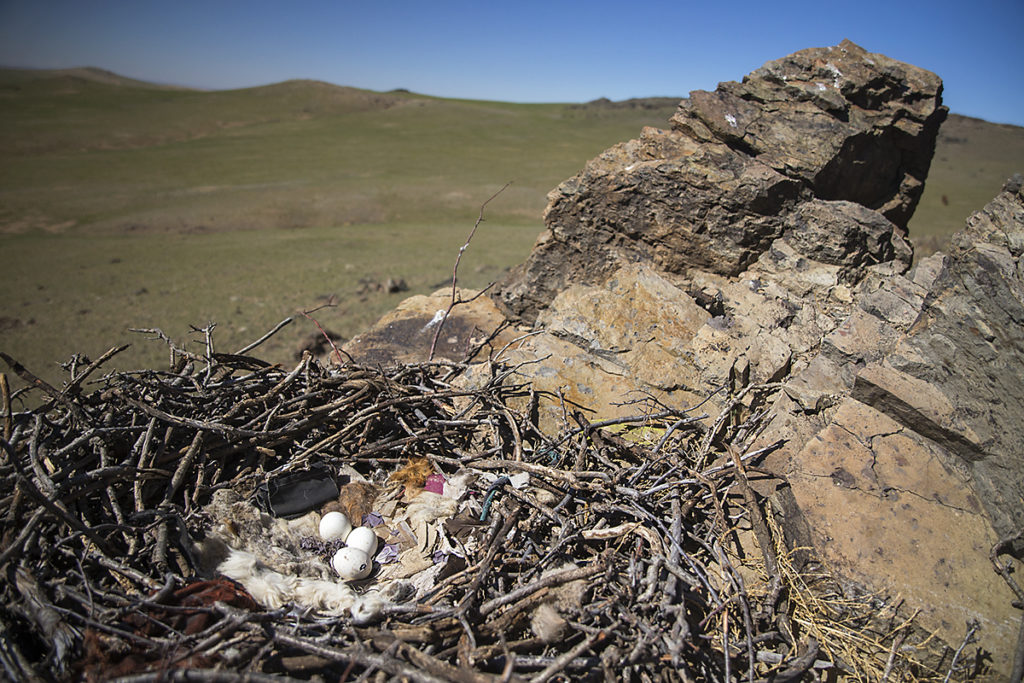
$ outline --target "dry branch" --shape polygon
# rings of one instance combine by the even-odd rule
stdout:
[[[457,300],[457,286],[458,270],[463,254],[468,248],[479,226],[484,220],[484,211],[487,205],[507,188],[511,184],[511,180],[503,186],[496,192],[481,204],[478,217],[465,242],[459,249],[453,269],[451,300],[442,317],[436,326],[427,361],[433,361],[437,343],[443,328],[451,312],[458,303],[464,303]]]

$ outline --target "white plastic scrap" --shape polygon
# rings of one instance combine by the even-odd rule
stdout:
[[[441,309],[436,311],[432,319],[424,326],[424,330],[429,329],[437,325],[444,319],[446,314],[446,310]]]
[[[522,472],[509,476],[510,483],[515,490],[521,490],[529,484],[530,476],[528,472]]]

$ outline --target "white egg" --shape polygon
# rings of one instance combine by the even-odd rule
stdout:
[[[376,550],[378,542],[378,537],[371,528],[361,526],[353,529],[345,540],[347,547],[358,549],[372,557]]]
[[[359,580],[367,577],[372,572],[372,561],[366,553],[357,548],[346,547],[338,550],[332,560],[332,565],[336,572],[345,580]]]
[[[345,540],[352,529],[352,525],[346,516],[342,512],[333,511],[325,514],[322,518],[319,525],[319,532],[322,539],[328,541],[339,539]]]

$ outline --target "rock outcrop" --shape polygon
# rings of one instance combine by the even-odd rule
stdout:
[[[738,83],[724,83],[713,93],[693,93],[673,118],[671,130],[646,129],[640,138],[609,149],[551,193],[544,232],[526,264],[501,289],[499,302],[521,317],[518,330],[483,296],[467,306],[453,327],[449,353],[500,328],[490,347],[537,391],[540,423],[553,432],[565,428],[565,404],[585,406],[592,420],[634,413],[640,396],[716,415],[749,384],[767,385],[760,404],[741,403],[737,411],[768,411],[764,429],[743,444],[747,451],[768,447],[758,466],[771,476],[751,483],[770,503],[793,547],[806,546],[853,589],[902,600],[921,626],[956,648],[969,620],[980,623],[978,646],[995,672],[1010,672],[1020,619],[1011,590],[993,570],[988,552],[1024,526],[1024,195],[1018,176],[955,237],[951,252],[922,259],[912,268],[905,227],[923,187],[938,126],[945,115],[938,77],[845,42],[837,47],[806,50],[766,65]],[[424,358],[430,341],[425,331],[450,294],[439,292],[387,320],[345,348],[358,358]],[[1024,556],[1020,541],[1011,547],[1018,560]]]
[[[890,414],[897,421],[942,445],[971,476],[972,484],[1001,537],[1024,528],[1024,432],[1021,427],[1024,410],[1024,191],[1019,173],[992,202],[969,219],[966,229],[954,237],[951,254],[938,260],[936,277],[912,326],[872,376],[858,375],[853,396]],[[1024,539],[1014,546],[1018,556],[1024,558]]]
[[[941,105],[941,81],[932,73],[873,54],[846,40],[840,46],[805,50],[765,65],[739,82],[722,83],[714,93],[697,91],[681,104],[669,130],[646,128],[639,139],[616,145],[588,163],[579,175],[564,182],[550,194],[545,217],[547,228],[527,262],[501,289],[501,298],[514,312],[531,320],[568,284],[597,284],[626,262],[644,261],[670,273],[684,274],[691,267],[733,277],[744,270],[780,236],[795,233],[825,213],[849,214],[843,222],[874,233],[882,242],[860,256],[877,262],[895,257],[909,266],[910,250],[904,239],[906,225],[923,189],[938,130],[948,111]],[[840,236],[833,245],[815,247],[812,258],[822,250],[842,252],[844,241]],[[795,239],[798,251],[808,240]]]

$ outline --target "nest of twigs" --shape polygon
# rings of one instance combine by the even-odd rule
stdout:
[[[118,372],[90,380],[110,354],[93,364],[76,358],[64,389],[54,389],[5,357],[44,404],[17,412],[6,391],[2,476],[4,521],[0,569],[0,663],[9,679],[244,680],[276,679],[466,681],[511,680],[793,680],[819,677],[929,676],[912,656],[909,624],[871,599],[813,591],[806,564],[795,562],[761,501],[747,484],[761,453],[743,448],[756,431],[758,414],[736,425],[734,401],[719,419],[640,401],[633,416],[595,424],[570,406],[562,433],[544,435],[531,416],[531,391],[517,383],[514,369],[490,361],[488,379],[468,389],[459,381],[466,364],[434,363],[381,369],[347,365],[325,368],[307,355],[295,368],[274,367],[250,356],[173,353],[173,371]],[[193,546],[209,529],[202,508],[225,487],[247,495],[272,476],[309,467],[347,468],[379,482],[412,459],[426,459],[438,474],[530,475],[528,488],[492,486],[472,550],[413,602],[384,608],[370,623],[286,607],[259,607],[240,586],[199,568]],[[736,538],[742,532],[755,539],[760,552],[740,555]],[[769,392],[753,386],[745,398]]]

